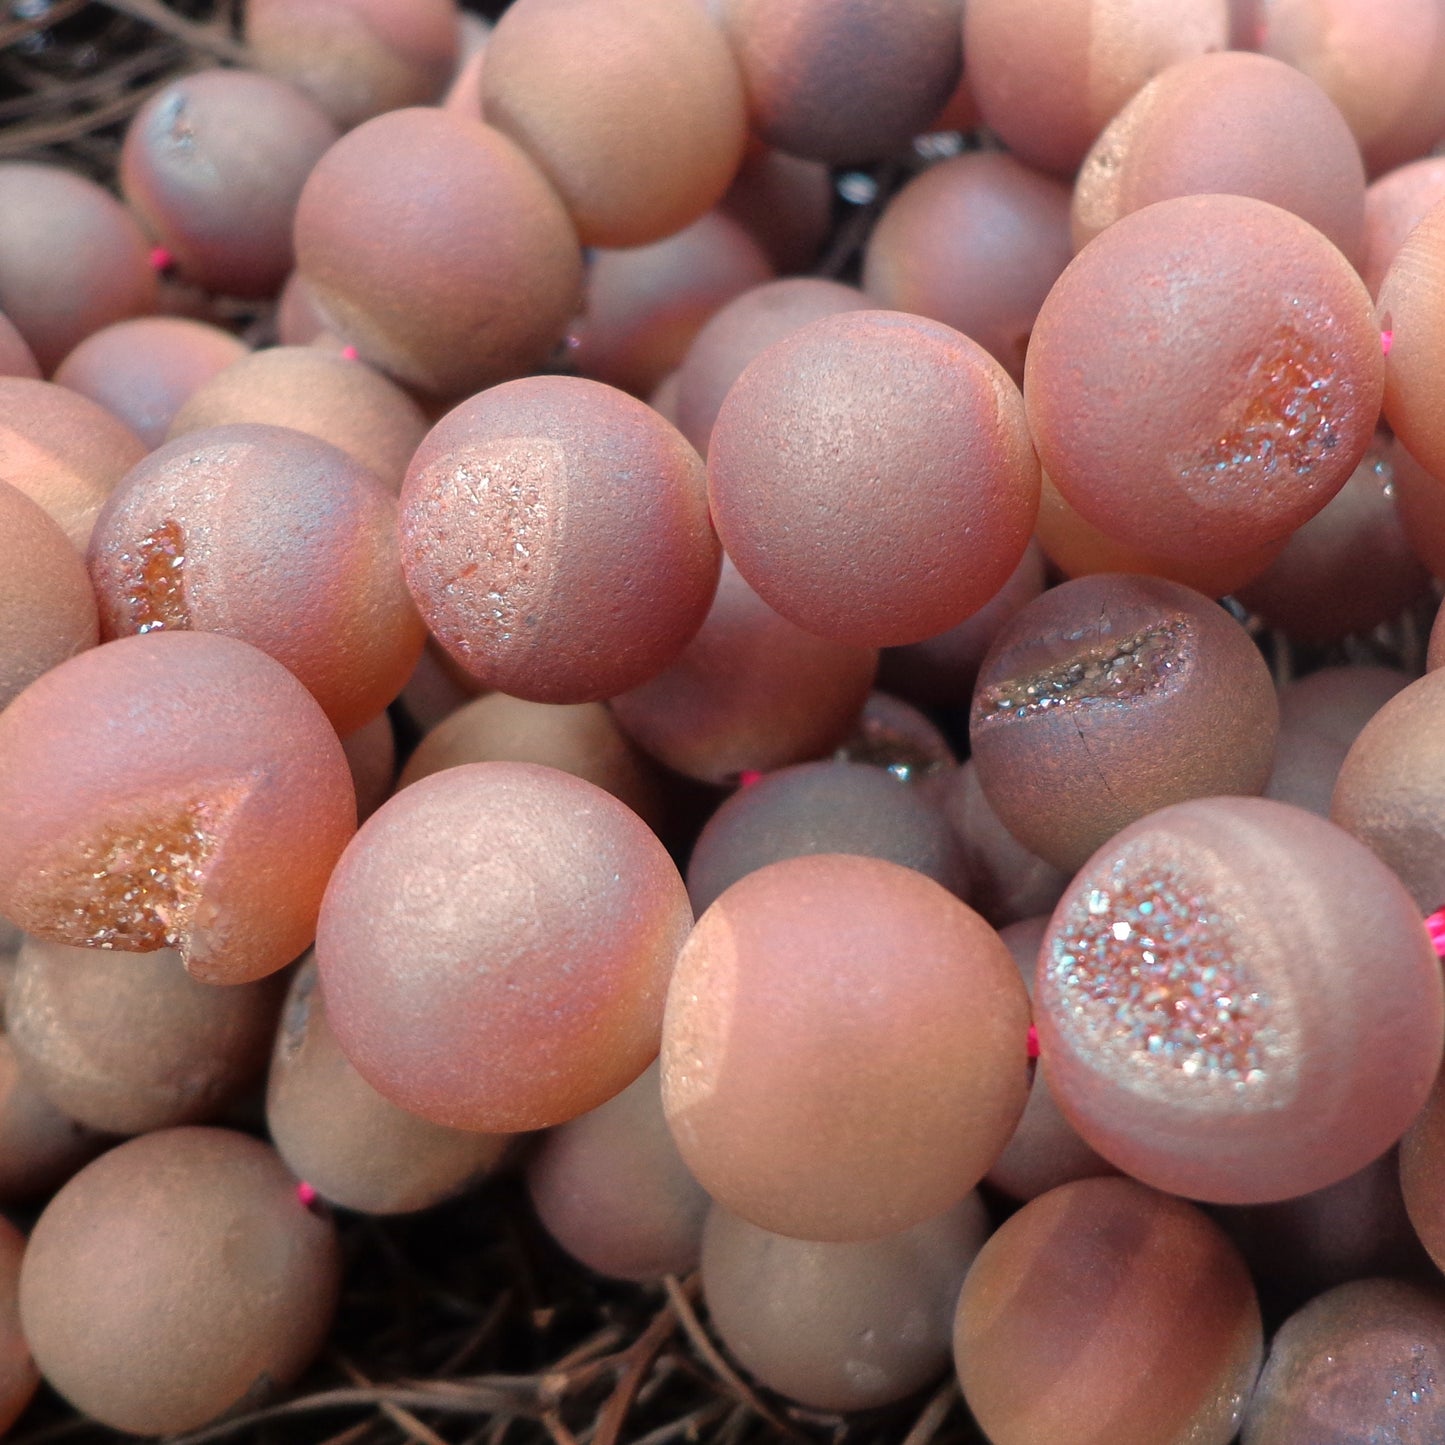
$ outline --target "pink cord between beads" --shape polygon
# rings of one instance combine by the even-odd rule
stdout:
[[[1445,958],[1445,906],[1425,918],[1424,922],[1432,944],[1438,955]]]
[[[303,1181],[296,1186],[296,1195],[300,1203],[309,1210],[317,1203],[319,1196],[315,1187]]]
[[[1039,1038],[1037,1026],[1030,1024],[1027,1035],[1027,1055],[1030,1060],[1037,1060],[1040,1054]]]
[[[173,253],[161,246],[156,246],[150,251],[148,259],[150,267],[157,272],[163,272],[171,268],[174,264],[175,259]]]
[[[1380,334],[1380,339],[1382,351],[1384,355],[1388,356],[1392,347],[1394,334],[1392,330],[1382,330]]]
[[[753,786],[760,781],[763,775],[760,770],[744,770],[739,775],[739,787],[745,789]]]
[[[354,361],[358,360],[359,356],[357,349],[353,346],[344,346],[341,352],[342,358],[349,361]]]

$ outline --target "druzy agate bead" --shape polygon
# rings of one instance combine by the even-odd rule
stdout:
[[[1358,1171],[1398,1139],[1424,1103],[1439,1065],[1445,1024],[1439,963],[1413,902],[1396,877],[1344,831],[1295,807],[1260,799],[1216,798],[1168,807],[1127,828],[1085,863],[1056,909],[1040,956],[1034,1000],[1043,1068],[1060,1107],[1085,1140],[1110,1162],[1156,1188],[1215,1203],[1262,1203],[1315,1190]]]

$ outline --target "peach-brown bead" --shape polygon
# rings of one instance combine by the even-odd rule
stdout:
[[[1384,416],[1399,440],[1433,477],[1445,476],[1445,419],[1437,403],[1436,384],[1445,352],[1445,202],[1434,204],[1401,244],[1381,283],[1378,294],[1379,326],[1391,339],[1385,362]]]
[[[1119,833],[1078,872],[1054,913],[1038,967],[1034,1004],[1043,1066],[1058,1105],[1088,1143],[1112,1163],[1157,1188],[1216,1203],[1267,1203],[1324,1187],[1357,1172],[1398,1139],[1425,1101],[1439,1066],[1445,1022],[1439,963],[1414,903],[1396,876],[1342,829],[1300,809],[1258,798],[1210,798],[1164,808]]]
[[[61,363],[54,374],[56,383],[90,398],[120,418],[150,449],[162,445],[175,414],[200,387],[248,354],[248,347],[237,337],[211,324],[184,318],[161,316],[121,321],[88,336]]]
[[[1181,0],[1166,7],[1116,3],[1112,0],[1057,0],[1021,7],[1016,0],[968,0],[964,7],[963,39],[971,87],[982,119],[1022,161],[1066,175],[1072,174],[1103,127],[1147,81],[1173,62],[1225,47],[1229,31],[1229,0]]]
[[[668,373],[646,399],[650,407],[672,425],[677,426],[677,411],[676,407],[678,372],[675,370]]]
[[[397,755],[396,738],[389,712],[381,712],[369,722],[341,738],[356,792],[359,821],[365,821],[389,796],[397,774]]]
[[[500,132],[436,109],[413,108],[380,115],[342,138],[316,164],[302,192],[294,223],[297,267],[320,314],[361,356],[408,386],[445,399],[540,367],[560,339],[581,295],[581,258],[575,233],[559,199],[525,153]]]
[[[98,621],[94,594],[80,552],[41,506],[13,487],[0,481],[0,711],[30,683],[57,664],[99,642]]]
[[[342,1260],[333,1223],[298,1199],[295,1181],[271,1147],[230,1130],[191,1127],[148,1134],[119,1146],[83,1170],[51,1201],[32,1232],[20,1273],[20,1318],[42,1373],[68,1400],[100,1423],[131,1433],[149,1435],[195,1429],[261,1392],[293,1381],[319,1351],[334,1316]]]
[[[1401,1141],[1399,1160],[1399,1174],[1405,1205],[1416,1234],[1439,1268],[1445,1268],[1445,1085],[1438,1077],[1426,1104]]]
[[[194,980],[172,948],[137,956],[28,939],[21,949],[16,975],[5,999],[5,1032],[25,1074],[61,1111],[92,1129],[113,1134],[130,1134],[211,1120],[263,1072],[282,998],[275,978],[224,988]]]
[[[460,41],[458,9],[455,0],[245,0],[243,25],[246,41],[257,67],[308,92],[337,124],[346,129],[385,111],[438,101],[455,69]]]
[[[1435,621],[1432,625],[1428,642],[1426,662],[1426,672],[1433,672],[1445,665],[1445,624],[1442,624],[1441,618],[1445,613],[1445,607],[1436,613]]]
[[[1338,107],[1351,128],[1372,175],[1422,156],[1445,135],[1445,97],[1438,80],[1445,63],[1445,27],[1435,0],[1394,0],[1384,9],[1367,0],[1248,0],[1239,8],[1254,11],[1258,22],[1250,47],[1289,64],[1316,81]]]
[[[1384,361],[1367,291],[1347,259],[1310,224],[1268,203],[1242,196],[1198,195],[1157,202],[1116,222],[1075,257],[1045,301],[1031,339],[1024,385],[1029,424],[1042,466],[1065,499],[1099,529],[1142,550],[1183,557],[1224,558],[1284,537],[1321,509],[1344,484],[1373,438],[1384,380]]]
[[[1261,1288],[1271,1292],[1276,1309],[1281,1299],[1296,1303],[1334,1286],[1375,1275],[1424,1277],[1430,1273],[1429,1258],[1412,1226],[1401,1190],[1399,1152],[1393,1147],[1360,1170],[1331,1186],[1273,1204],[1216,1209],[1215,1218],[1237,1243]]]
[[[340,134],[328,116],[302,91],[270,76],[243,69],[214,69],[181,76],[151,96],[130,122],[119,161],[119,182],[128,202],[171,257],[179,279],[231,295],[264,297],[276,294],[293,264],[292,227],[297,201],[309,171]]]
[[[835,164],[880,159],[926,128],[957,85],[960,72],[959,0],[721,0],[721,16],[745,80],[752,127],[768,143],[791,154]]]
[[[1445,905],[1445,765],[1445,671],[1431,671],[1389,700],[1362,730],[1342,764],[1331,807],[1332,820],[1366,844],[1405,883],[1423,915]]]
[[[398,549],[396,502],[372,473],[328,443],[288,428],[237,424],[184,436],[151,453],[114,491],[92,534],[89,557],[105,637],[118,637],[168,628],[218,632],[249,642],[287,666],[313,694],[338,732],[349,733],[375,717],[402,690],[422,649],[425,631],[405,586]]]
[[[0,1202],[7,1206],[29,1204],[47,1197],[113,1141],[109,1137],[87,1128],[60,1111],[23,1073],[9,1040],[0,1033]]]
[[[778,860],[816,854],[848,854],[888,860],[932,879],[962,899],[968,897],[968,877],[962,847],[931,790],[916,787],[884,767],[835,759],[785,768],[750,783],[725,800],[703,828],[694,845],[686,873],[690,896],[699,915],[741,878]]]
[[[401,500],[402,555],[408,584],[429,627],[457,663],[485,685],[537,702],[570,703],[598,700],[642,682],[673,663],[701,627],[717,584],[721,553],[709,519],[703,465],[685,438],[645,404],[613,388],[583,379],[552,376],[524,379],[490,389],[455,408],[433,428],[412,459]]]
[[[153,311],[156,305],[157,281],[149,262],[149,246],[139,224],[113,196],[96,183],[57,166],[10,162],[0,164],[0,307],[25,340],[44,374],[48,374],[85,336],[113,322]]]
[[[1404,241],[1429,210],[1445,197],[1445,157],[1429,157],[1400,167],[1379,177],[1366,189],[1364,229],[1360,273],[1372,295],[1378,296],[1383,279]]]
[[[321,345],[326,333],[327,322],[315,305],[305,281],[297,271],[293,270],[279,293],[275,318],[278,343],[283,347]]]
[[[694,337],[713,314],[734,298],[772,279],[774,269],[764,249],[742,222],[716,209],[669,238],[644,246],[599,251],[590,261],[581,316],[574,323],[568,336],[570,358],[580,374],[641,395],[649,395],[667,373],[681,364]]]
[[[813,264],[828,233],[832,218],[833,186],[829,167],[753,142],[733,183],[717,207],[723,214],[743,224],[759,242],[781,274],[804,272]]]
[[[728,302],[709,319],[691,343],[677,373],[676,424],[701,455],[706,456],[713,423],[727,394],[747,365],[769,346],[815,320],[849,311],[868,309],[871,303],[857,288],[823,278],[795,277],[763,283]]]
[[[546,174],[565,203],[584,244],[615,247],[646,244],[671,234],[692,222],[723,197],[741,162],[747,130],[742,81],[726,39],[700,4],[660,0],[518,0],[507,9],[489,40],[481,85],[484,119],[516,140]]]
[[[1420,465],[1396,436],[1388,450],[1387,461],[1392,474],[1399,521],[1411,549],[1435,578],[1445,578],[1445,484]]]
[[[702,916],[679,957],[668,995],[662,1050],[663,1105],[684,1160],[715,1201],[756,1225],[791,1237],[842,1242],[880,1237],[918,1224],[956,1203],[981,1178],[1007,1141],[1026,1100],[1027,997],[1007,950],[981,918],[930,878],[882,860],[825,853],[773,863],[734,883]]]
[[[1312,732],[1346,751],[1366,725],[1392,698],[1415,680],[1411,674],[1398,668],[1355,663],[1317,669],[1291,681],[1279,689],[1281,728]]]
[[[19,1281],[26,1244],[25,1236],[7,1219],[0,1218],[0,1434],[6,1432],[28,1405],[41,1381],[23,1333],[18,1306]]]
[[[703,1239],[702,1280],[710,1321],[732,1355],[763,1383],[807,1407],[831,1411],[861,1410],[900,1400],[940,1374],[949,1358],[953,1315],[965,1274],[989,1233],[988,1213],[978,1194],[971,1194],[940,1216],[878,1240],[849,1243],[810,1243],[768,1232],[716,1206],[709,1215]]]
[[[326,879],[355,827],[354,793],[341,744],[316,702],[282,665],[242,642],[212,634],[165,631],[93,648],[54,668],[0,713],[0,909],[27,932],[60,943],[144,953],[167,945],[179,949],[191,974],[207,982],[245,982],[281,969],[310,942]]]
[[[462,672],[435,640],[429,636],[416,666],[399,699],[407,718],[423,733],[428,732],[449,715],[487,690]]]
[[[609,706],[625,732],[652,756],[684,775],[712,784],[730,782],[745,770],[765,771],[823,755],[843,740],[866,700],[877,666],[876,650],[817,637],[780,616],[751,589],[726,558],[718,588],[702,628],[671,666],[647,682],[613,697]]]
[[[1352,665],[1322,668],[1291,682],[1280,688],[1281,725],[1271,775],[1263,796],[1305,808],[1323,818],[1330,817],[1333,794],[1343,761],[1359,732],[1385,703],[1414,680],[1411,674],[1392,668]]]
[[[940,727],[914,705],[877,689],[870,693],[852,730],[834,754],[835,760],[866,764],[890,773],[898,781],[923,784],[919,791],[936,799],[936,785],[958,766],[958,759]]]
[[[659,1067],[654,1063],[633,1084],[609,1101],[550,1132],[527,1164],[527,1187],[540,1220],[558,1244],[590,1268],[611,1277],[643,1281],[669,1274],[685,1275],[698,1267],[704,1223],[710,1201],[681,1159],[665,1121],[661,1100]]]
[[[993,810],[979,780],[977,764],[971,759],[942,776],[937,787],[945,811],[961,841],[969,877],[971,902],[989,922],[998,928],[1053,909],[1068,882],[1068,875],[1053,867],[1014,838]]]
[[[200,386],[177,411],[166,436],[170,441],[192,432],[234,423],[260,423],[293,428],[332,444],[374,473],[394,494],[399,492],[406,468],[428,428],[424,412],[406,393],[368,365],[306,345],[274,347],[245,356]]]
[[[1274,685],[1263,656],[1243,627],[1202,595],[1158,577],[1101,575],[1071,581],[1046,592],[1019,612],[998,635],[980,671],[969,724],[975,766],[993,810],[1022,845],[1069,873],[1122,827],[1170,803],[1223,794],[1258,794],[1268,778],[1279,720]]]
[[[85,549],[99,510],[117,483],[148,452],[145,443],[114,415],[88,398],[51,383],[20,378],[0,378],[0,479],[25,494],[47,511],[77,548]]]
[[[1237,591],[1238,601],[1270,626],[1306,642],[1335,642],[1351,634],[1364,634],[1395,619],[1428,591],[1429,573],[1412,548],[1401,522],[1390,442],[1378,437],[1339,493],[1287,540],[1281,553],[1257,579]]]
[[[1278,1328],[1243,1424],[1242,1445],[1351,1445],[1374,1438],[1404,1445],[1433,1445],[1445,1429],[1437,1382],[1445,1371],[1445,1300],[1435,1279],[1430,1286],[1397,1280],[1363,1278],[1320,1294]]]
[[[1038,505],[1039,474],[1017,389],[997,362],[972,340],[936,322],[890,311],[858,311],[816,320],[769,347],[748,366],[722,403],[709,446],[709,490],[717,532],[740,573],[768,604],[798,626],[825,637],[862,646],[913,643],[956,624],[986,604],[1013,571],[1026,547]]]
[[[1186,195],[1219,192],[1250,196],[1286,209],[1312,224],[1352,260],[1359,256],[1363,226],[1365,173],[1356,142],[1339,110],[1315,82],[1283,61],[1226,50],[1182,60],[1158,74],[1111,120],[1085,157],[1075,184],[1072,214],[1073,245],[1079,249],[1116,220],[1154,202]]]
[[[408,760],[398,786],[405,787],[443,769],[479,762],[500,761],[532,763],[554,768],[590,782],[627,805],[657,831],[667,814],[662,776],[617,725],[607,707],[599,702],[563,705],[530,702],[500,693],[491,693],[463,705],[443,719],[424,736]]]
[[[692,918],[682,880],[656,837],[629,809],[593,785],[550,768],[493,761],[449,769],[403,789],[369,820],[339,863],[328,888],[318,933],[317,956],[330,1024],[346,1056],[372,1085],[399,1106],[447,1126],[504,1133],[549,1126],[596,1107],[631,1083],[656,1055],[667,979]]]
[[[16,376],[39,380],[41,375],[38,363],[22,335],[9,318],[0,313],[0,376]]]
[[[1069,193],[1066,186],[1003,152],[973,151],[946,160],[918,174],[890,200],[868,240],[862,286],[878,306],[932,317],[974,338],[1021,384],[1028,341],[1041,303],[1072,256],[1069,231]]]
[[[329,1025],[313,959],[307,959],[293,979],[275,1042],[266,1096],[266,1127],[288,1169],[336,1206],[386,1216],[425,1209],[463,1190],[496,1165],[510,1142],[508,1137],[447,1128],[405,1111],[379,1094],[346,1059]]]
[[[1066,1185],[1034,1200],[1009,1219],[984,1246],[964,1282],[954,1334],[956,1364],[965,1399],[993,1445],[1030,1445],[1047,1440],[1094,1445],[1226,1445],[1236,1434],[1262,1361],[1263,1335],[1258,1301],[1245,1264],[1221,1230],[1198,1209],[1126,1179],[1092,1179]]]

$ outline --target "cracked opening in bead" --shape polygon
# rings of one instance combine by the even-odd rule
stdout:
[[[1185,622],[1176,619],[1146,627],[1126,636],[1106,638],[1091,646],[1082,646],[1066,662],[998,682],[980,692],[977,707],[982,720],[998,715],[1025,717],[1090,701],[1126,702],[1162,686],[1182,665],[1189,630]]]

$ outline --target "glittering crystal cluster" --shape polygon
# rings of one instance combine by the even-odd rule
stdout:
[[[1062,1003],[1093,1033],[1190,1077],[1208,1077],[1233,1083],[1254,1083],[1263,1077],[1267,1057],[1261,1036],[1269,1001],[1252,983],[1232,949],[1229,924],[1172,869],[1154,867],[1140,871],[1121,858],[1106,882],[1085,890],[1054,939],[1049,972]]]
[[[1091,647],[1081,647],[1070,660],[1054,667],[1008,679],[981,691],[978,706],[982,719],[997,714],[1024,717],[1090,699],[1125,701],[1151,690],[1180,665],[1187,628],[1183,621],[1171,620],[1117,639],[1109,638]]]
[[[180,525],[173,520],[166,520],[141,539],[132,552],[123,553],[119,559],[130,575],[125,597],[134,631],[144,633],[169,628],[189,629],[190,621],[183,590],[183,571],[185,563],[185,538]]]
[[[1304,475],[1339,442],[1337,418],[1343,408],[1330,366],[1317,341],[1305,332],[1286,327],[1275,350],[1261,354],[1251,366],[1241,408],[1202,455],[1175,462],[1181,481],[1200,481],[1245,465],[1257,466],[1267,478],[1283,471]]]
[[[145,826],[108,837],[86,847],[70,891],[74,904],[71,943],[142,951],[181,943],[186,915],[198,895],[207,862],[220,840],[209,824],[204,804],[147,822]]]

